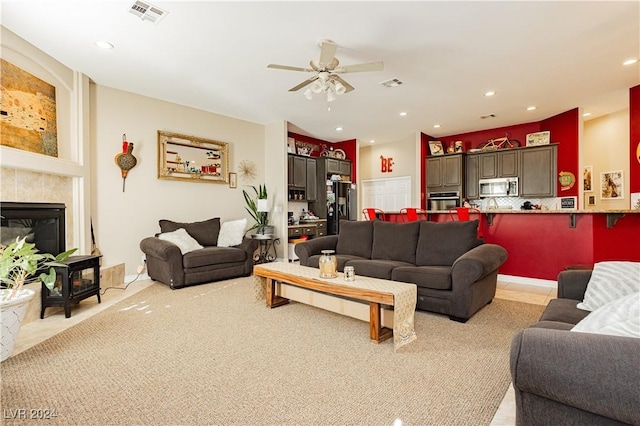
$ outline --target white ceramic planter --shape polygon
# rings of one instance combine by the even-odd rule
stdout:
[[[34,290],[22,288],[13,299],[5,301],[11,291],[6,289],[0,290],[0,313],[1,337],[0,341],[1,347],[1,355],[0,362],[5,360],[10,357],[13,351],[19,330],[29,302],[35,295]]]

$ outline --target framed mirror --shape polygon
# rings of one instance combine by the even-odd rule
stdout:
[[[158,179],[179,180],[184,180],[198,182],[221,183],[228,183],[228,143],[163,131],[158,131]]]

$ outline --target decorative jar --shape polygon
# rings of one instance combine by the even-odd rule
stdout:
[[[322,255],[319,260],[320,278],[335,278],[338,276],[337,267],[337,258],[333,254],[335,253],[334,250],[322,250]]]

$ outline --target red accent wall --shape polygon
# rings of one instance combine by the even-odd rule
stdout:
[[[434,138],[421,132],[420,156],[423,160],[420,165],[420,204],[420,209],[426,209],[426,195],[427,191],[426,184],[426,171],[424,159],[427,157],[429,150],[428,145],[428,141],[435,140]]]
[[[562,191],[558,179],[556,179],[557,191],[557,196],[577,196],[579,192],[579,186],[577,180],[582,178],[582,174],[579,170],[578,154],[579,152],[579,110],[576,108],[541,121],[541,130],[547,130],[551,132],[551,142],[558,143],[557,160],[557,171],[558,175],[562,172],[572,172],[576,179],[576,182],[572,188]]]
[[[630,89],[630,157],[630,193],[636,193],[640,192],[640,109],[640,84]]]
[[[288,136],[294,138],[295,140],[313,145],[314,149],[310,152],[312,157],[320,157],[320,154],[326,145],[327,148],[332,147],[335,149],[341,149],[345,152],[346,158],[352,162],[352,182],[357,182],[357,172],[356,149],[357,145],[356,140],[349,140],[336,143],[333,143],[318,139],[312,137],[291,132],[288,132]]]
[[[526,142],[526,134],[544,130],[538,122],[528,123],[477,131],[454,135],[447,136],[430,140],[438,140],[442,141],[445,149],[448,148],[451,143],[459,140],[463,141],[465,151],[475,148],[481,143],[493,139],[503,137],[506,135],[511,139],[518,140],[523,147]]]

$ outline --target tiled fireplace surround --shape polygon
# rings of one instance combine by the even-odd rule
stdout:
[[[66,234],[67,248],[71,248],[74,240],[73,231],[74,212],[73,181],[72,177],[44,173],[7,167],[2,167],[0,178],[0,197],[1,201],[63,203],[67,206],[65,219],[66,223]],[[108,266],[101,266],[100,278],[101,282],[101,288],[122,286],[124,282],[124,264]],[[27,287],[36,291],[36,296],[32,301],[25,316],[24,323],[38,320],[40,313],[40,285],[32,284]],[[47,308],[46,315],[51,314],[62,308]]]

